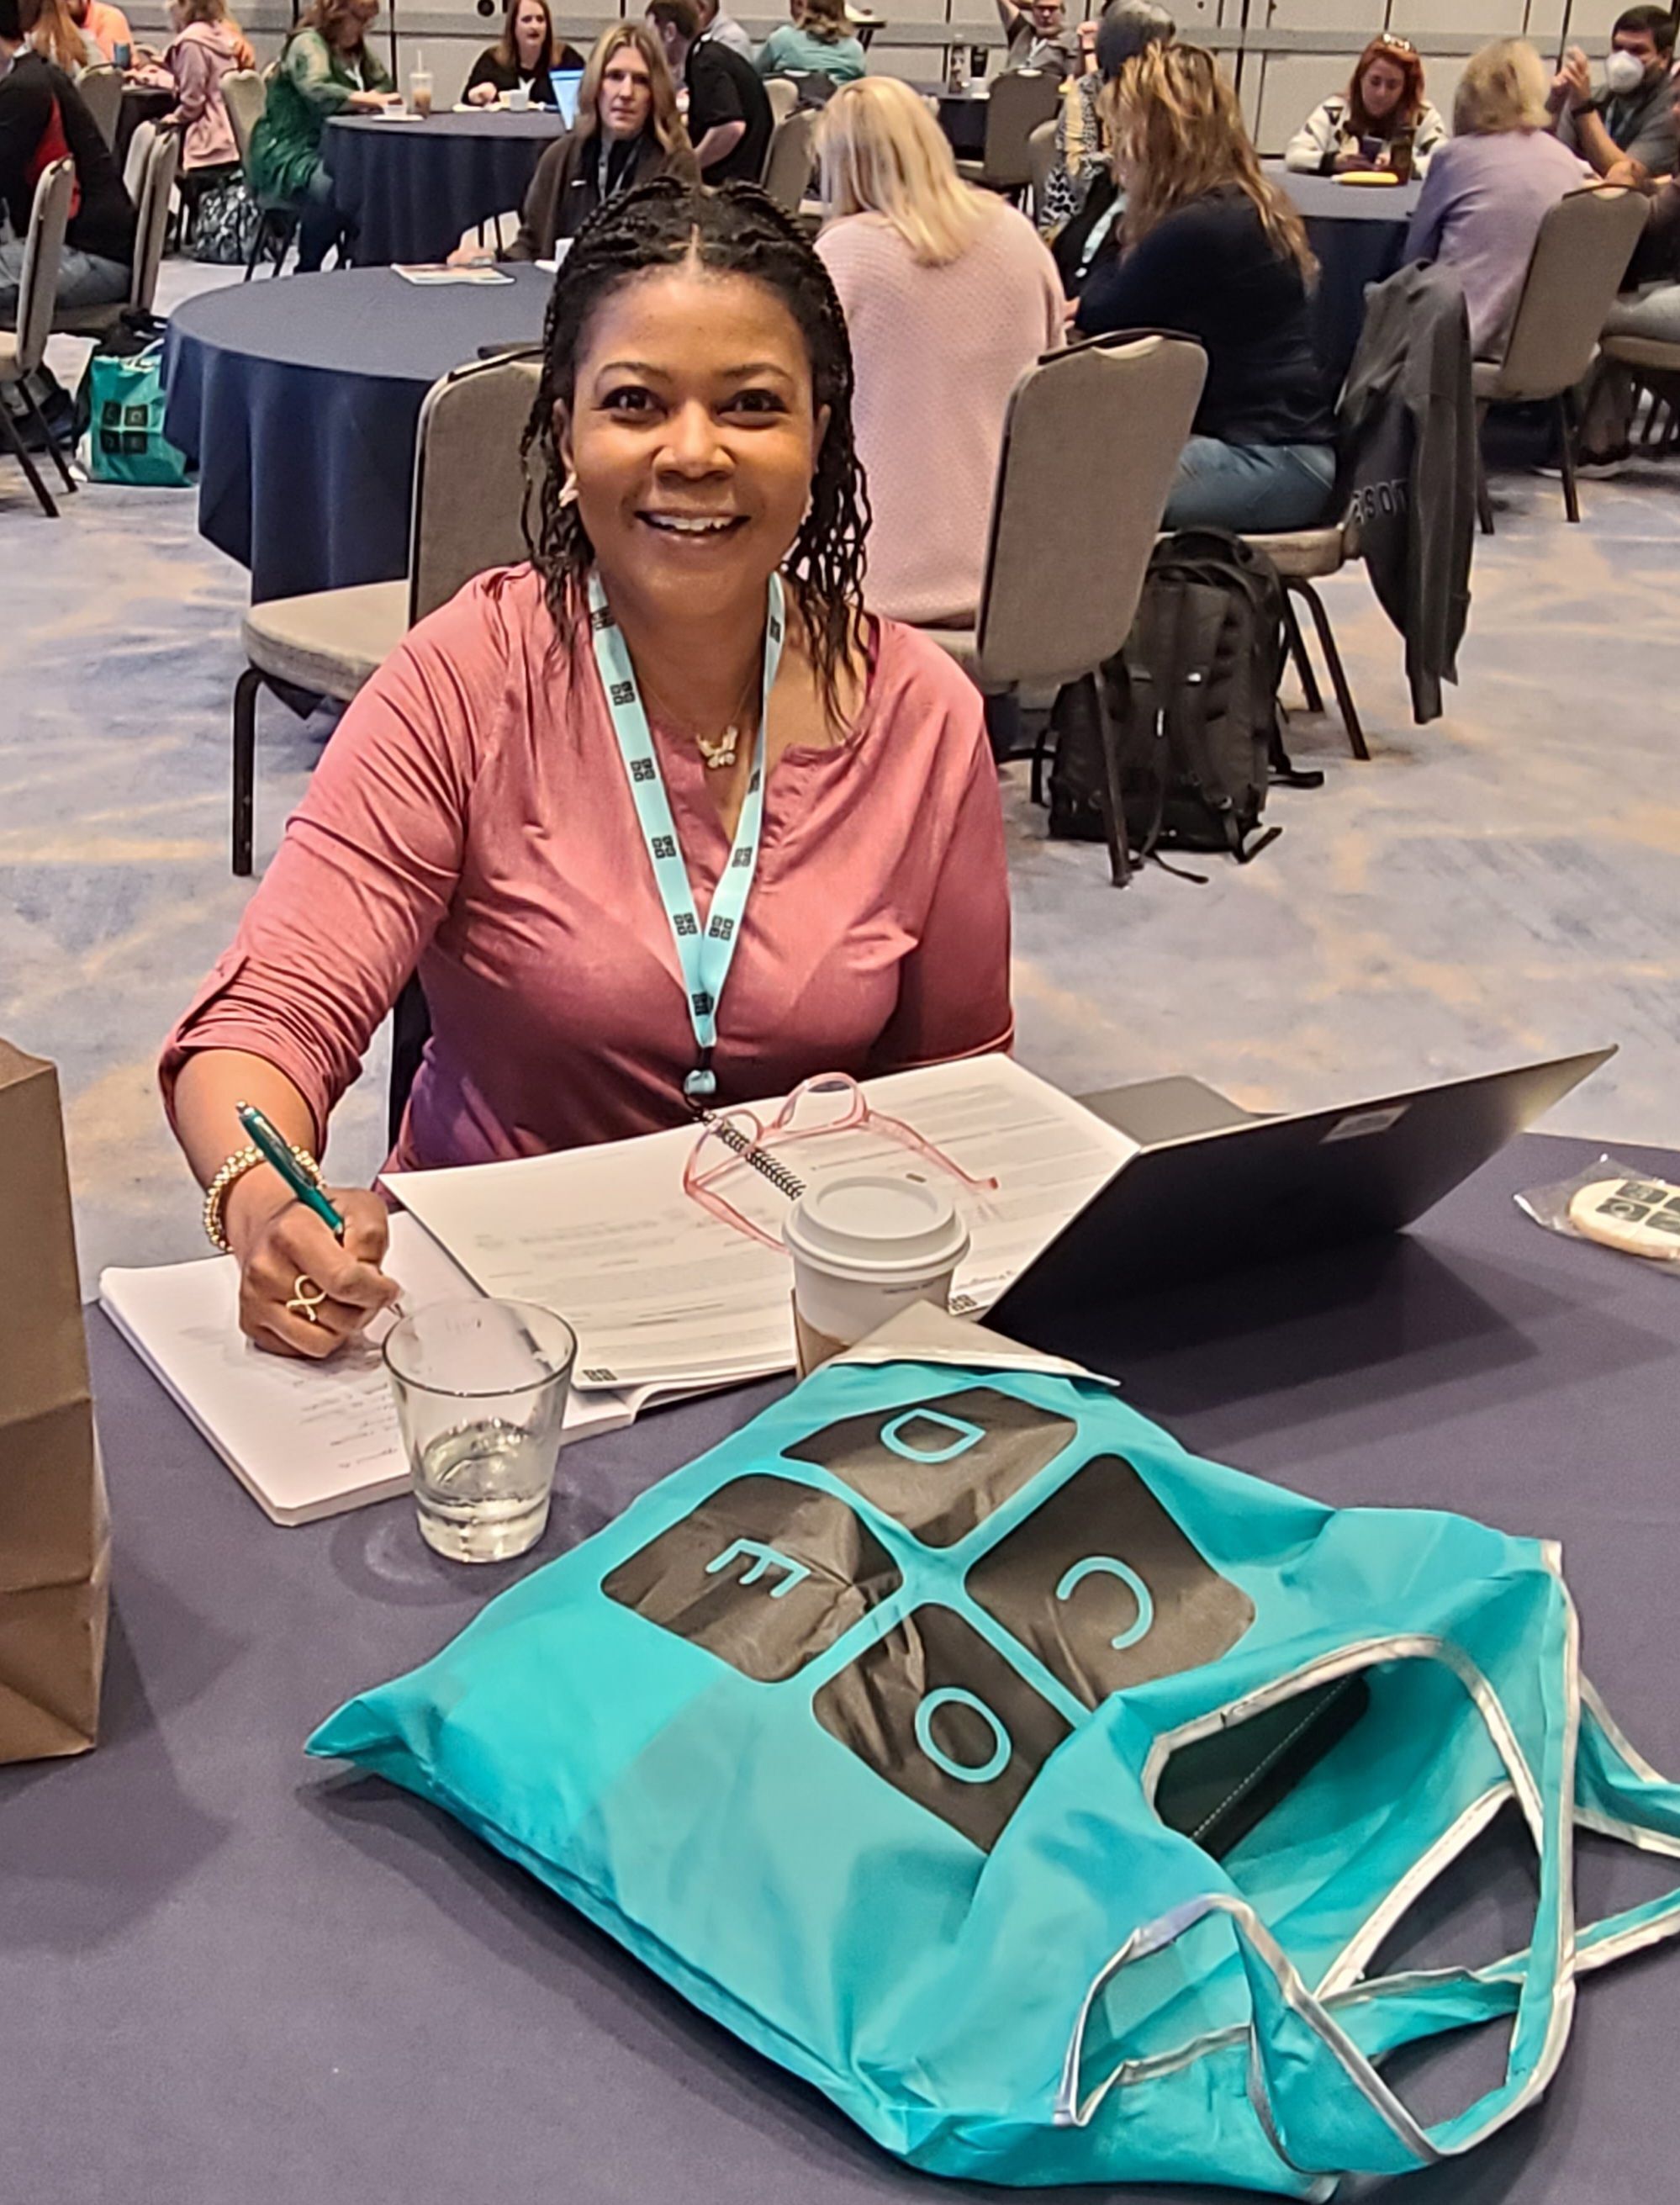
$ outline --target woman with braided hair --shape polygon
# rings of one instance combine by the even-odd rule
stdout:
[[[527,449],[544,470],[532,562],[481,577],[414,630],[351,704],[234,939],[168,1043],[162,1074],[175,1128],[242,1274],[241,1322],[275,1351],[328,1355],[391,1299],[383,1205],[367,1191],[331,1191],[347,1227],[342,1245],[267,1171],[245,1170],[235,1102],[248,1098],[312,1156],[376,1028],[418,965],[434,1026],[395,1154],[409,1168],[518,1156],[678,1125],[697,1106],[775,1095],[820,1070],[872,1073],[1002,1048],[1010,1041],[1007,896],[998,796],[977,695],[941,651],[911,630],[861,611],[867,505],[852,436],[852,358],[834,288],[799,229],[754,187],[703,192],[668,177],[614,199],[581,230],[554,289]]]

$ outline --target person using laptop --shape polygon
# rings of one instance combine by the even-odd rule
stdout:
[[[575,48],[556,37],[549,0],[510,0],[499,40],[479,54],[467,79],[462,98],[468,104],[488,107],[509,92],[523,88],[532,103],[552,108],[558,103],[552,80],[553,71],[582,70],[586,64]]]
[[[602,34],[585,69],[575,126],[544,151],[525,197],[519,235],[505,259],[526,261],[551,259],[560,241],[572,239],[597,209],[638,184],[663,175],[698,182],[698,174],[661,44],[644,24],[620,22]],[[450,255],[450,265],[481,264],[495,257],[482,248],[465,245]]]
[[[733,180],[757,182],[762,176],[774,127],[774,116],[762,81],[751,62],[717,39],[699,42],[700,20],[697,0],[652,0],[646,16],[662,41],[672,75],[687,89],[687,128],[703,181],[713,186]]]
[[[344,1240],[249,1154],[236,1103],[252,1102],[309,1158],[324,1153],[330,1118],[411,972],[419,971],[433,1025],[395,1149],[401,1166],[423,1168],[534,1155],[697,1123],[696,1112],[781,1093],[827,1070],[865,1076],[1002,1050],[1012,1041],[1007,881],[999,794],[977,691],[929,636],[863,610],[867,503],[852,436],[850,342],[835,288],[799,227],[754,187],[707,190],[665,176],[611,201],[580,234],[553,285],[528,441],[539,485],[532,560],[479,576],[409,633],[351,703],[224,954],[174,1031],[161,1069],[173,1126],[207,1196],[205,1227],[240,1262],[241,1325],[270,1350],[329,1355],[390,1302],[385,1208],[368,1190],[331,1190]]]

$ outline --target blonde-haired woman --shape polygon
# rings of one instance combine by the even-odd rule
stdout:
[[[1579,161],[1552,134],[1546,105],[1548,75],[1537,51],[1524,41],[1504,39],[1473,55],[1460,80],[1454,103],[1454,138],[1435,153],[1407,235],[1405,259],[1438,261],[1454,269],[1465,295],[1473,351],[1478,358],[1496,359],[1503,353],[1535,238],[1546,211],[1569,191],[1588,180]]]
[[[559,242],[571,239],[596,210],[638,184],[664,175],[697,184],[700,178],[662,45],[655,33],[641,21],[621,21],[599,36],[585,66],[574,127],[544,152],[526,195],[518,237],[508,258],[517,260],[550,259]],[[450,257],[458,263],[486,257],[465,248]]]
[[[27,28],[29,45],[39,55],[74,79],[88,68],[103,66],[107,59],[91,33],[74,21],[63,0],[39,0],[33,19],[27,6],[20,10]]]
[[[837,84],[858,80],[866,74],[866,57],[861,43],[852,30],[845,0],[794,0],[794,21],[774,29],[756,57],[761,76],[818,72]]]
[[[898,79],[868,77],[840,88],[822,112],[817,143],[828,221],[816,246],[840,298],[851,336],[855,374],[854,430],[872,506],[864,599],[873,612],[924,625],[965,621],[977,606],[1004,415],[1014,383],[1041,353],[1060,345],[1064,305],[1053,260],[1028,220],[1002,201],[960,182],[948,144],[921,98]]]
[[[1166,328],[1196,336],[1208,356],[1204,389],[1165,515],[1168,527],[1212,526],[1255,532],[1313,526],[1325,518],[1335,478],[1333,423],[1311,339],[1308,289],[1316,270],[1298,214],[1263,175],[1233,92],[1209,52],[1193,45],[1153,44],[1126,65],[1107,95],[1117,179],[1127,195],[1119,253],[1094,267],[1081,294],[1076,324],[1090,336],[1130,328]]]

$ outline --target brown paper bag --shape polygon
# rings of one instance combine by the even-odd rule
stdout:
[[[0,1324],[0,1762],[81,1752],[95,1744],[109,1602],[109,1524],[94,1429],[56,1077],[53,1067],[0,1042],[0,1278],[5,1284],[4,1320]]]

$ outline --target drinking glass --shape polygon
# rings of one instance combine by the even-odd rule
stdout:
[[[577,1344],[571,1325],[545,1308],[523,1302],[474,1296],[424,1304],[405,1316],[389,1332],[382,1348],[409,1459],[421,1534],[434,1549],[453,1560],[472,1562],[509,1559],[527,1551],[544,1531]]]

